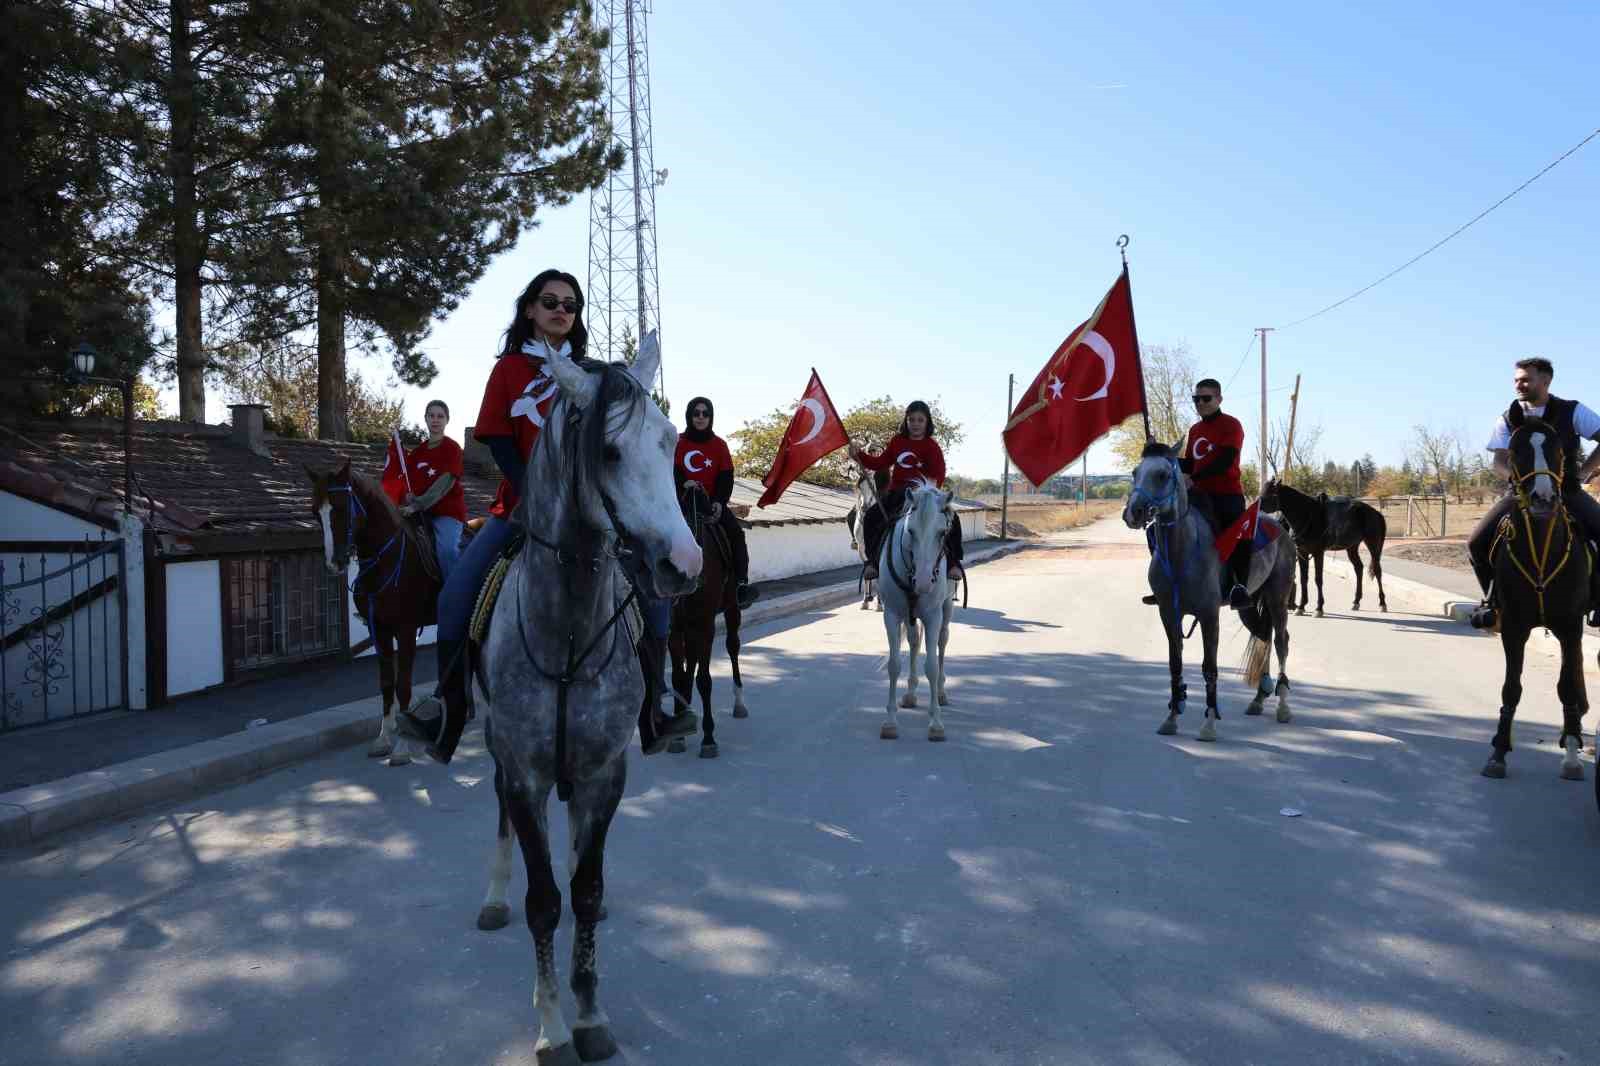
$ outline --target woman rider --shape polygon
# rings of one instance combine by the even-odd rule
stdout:
[[[734,484],[734,466],[726,442],[714,432],[714,408],[709,398],[697,396],[690,401],[686,410],[686,428],[679,438],[674,460],[674,481],[680,497],[688,481],[698,482],[712,502],[712,519],[720,525],[730,544],[736,579],[737,601],[741,610],[750,608],[760,593],[749,584],[749,554],[744,528],[728,507]]]
[[[441,576],[447,581],[457,562],[466,513],[461,480],[463,473],[463,454],[459,445],[443,434],[450,418],[448,406],[441,400],[432,400],[424,410],[429,438],[405,456],[413,487],[422,490],[419,496],[407,494],[399,509],[404,516],[423,514],[432,528]]]
[[[512,521],[524,482],[527,462],[559,390],[545,363],[552,353],[582,360],[588,335],[582,320],[583,297],[574,276],[551,268],[538,274],[518,298],[515,312],[490,375],[473,433],[489,450],[503,476],[487,520],[460,557],[440,596],[437,650],[440,683],[435,698],[422,700],[410,711],[399,712],[400,733],[427,743],[429,754],[441,763],[449,763],[465,726],[468,705],[465,648],[471,614],[485,576],[512,537]],[[697,716],[687,714],[662,722],[658,711],[670,601],[646,601],[647,633],[639,645],[646,681],[646,698],[640,714],[647,754],[666,745],[656,739],[691,733],[697,728]]]
[[[923,477],[942,487],[945,479],[945,465],[942,450],[934,438],[937,430],[927,403],[917,400],[907,406],[900,429],[879,454],[864,452],[852,441],[849,445],[849,455],[868,470],[878,471],[887,469],[891,471],[889,490],[878,507],[871,508],[865,518],[868,558],[864,573],[866,580],[877,579],[877,564],[885,531],[904,507],[907,490]],[[964,578],[962,533],[959,521],[952,521],[946,540],[947,576],[952,582]]]

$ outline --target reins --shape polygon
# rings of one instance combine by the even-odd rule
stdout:
[[[1515,518],[1508,514],[1500,523],[1491,550],[1491,559],[1503,542],[1512,562],[1536,593],[1538,606],[1538,625],[1546,627],[1545,592],[1570,560],[1575,536],[1573,520],[1563,498],[1565,450],[1558,446],[1556,470],[1533,470],[1519,474],[1513,457],[1508,459],[1511,475],[1510,482],[1526,535],[1533,572],[1525,565],[1515,549],[1517,537]],[[1547,521],[1542,545],[1537,543],[1532,516],[1532,506],[1525,483],[1542,475],[1551,477],[1556,487],[1554,510]],[[1566,533],[1563,550],[1553,569],[1548,570],[1558,518]]]
[[[368,609],[366,615],[369,626],[375,625],[375,601],[377,596],[396,586],[405,564],[407,538],[403,529],[398,529],[374,555],[361,556],[356,539],[356,519],[358,511],[364,522],[368,517],[367,507],[359,500],[353,484],[327,485],[326,490],[329,494],[344,493],[347,499],[346,557],[354,555],[358,562],[358,572],[348,586],[353,598],[359,596],[358,587],[362,580],[378,568],[387,553],[399,542],[400,554],[389,574],[376,589],[369,591],[366,595]]]

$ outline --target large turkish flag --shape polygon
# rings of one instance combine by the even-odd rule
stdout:
[[[788,486],[809,467],[829,453],[845,445],[849,441],[844,426],[814,368],[807,388],[792,417],[771,468],[762,480],[766,488],[757,505],[764,507],[777,501]]]
[[[1091,317],[1074,330],[1050,358],[1018,402],[1002,435],[1008,455],[1033,485],[1040,485],[1082,455],[1090,444],[1129,417],[1145,410],[1141,363],[1137,345],[1129,280],[1125,268]]]

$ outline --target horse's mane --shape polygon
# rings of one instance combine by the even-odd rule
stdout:
[[[570,464],[576,471],[576,497],[573,504],[601,490],[606,432],[613,426],[620,428],[634,420],[646,398],[644,390],[623,365],[585,358],[577,362],[581,370],[601,378],[591,406],[605,412],[605,418],[587,418],[582,421],[579,435],[565,433],[566,421],[574,408],[565,392],[558,392],[547,417],[545,429],[539,437],[545,458],[555,471],[566,471]],[[528,490],[536,469],[530,462],[518,510],[533,507],[533,495]],[[530,514],[523,512],[523,523],[531,527]],[[561,454],[555,452],[559,442]]]
[[[363,498],[363,505],[383,511],[395,527],[417,551],[424,551],[425,547],[415,526],[400,513],[398,507],[382,488],[380,483],[366,475],[351,470],[350,477],[351,484],[361,490]]]
[[[1153,458],[1171,459],[1171,450],[1168,445],[1158,441],[1147,441],[1141,453],[1140,459]]]

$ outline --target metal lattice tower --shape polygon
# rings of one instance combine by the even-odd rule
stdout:
[[[589,234],[587,315],[589,356],[610,361],[623,358],[625,329],[637,340],[660,325],[654,190],[667,174],[653,168],[646,20],[648,0],[595,0],[594,24],[611,31],[611,46],[602,59],[606,103],[615,142],[626,152],[625,163],[591,194]],[[657,386],[664,390],[664,373]]]

